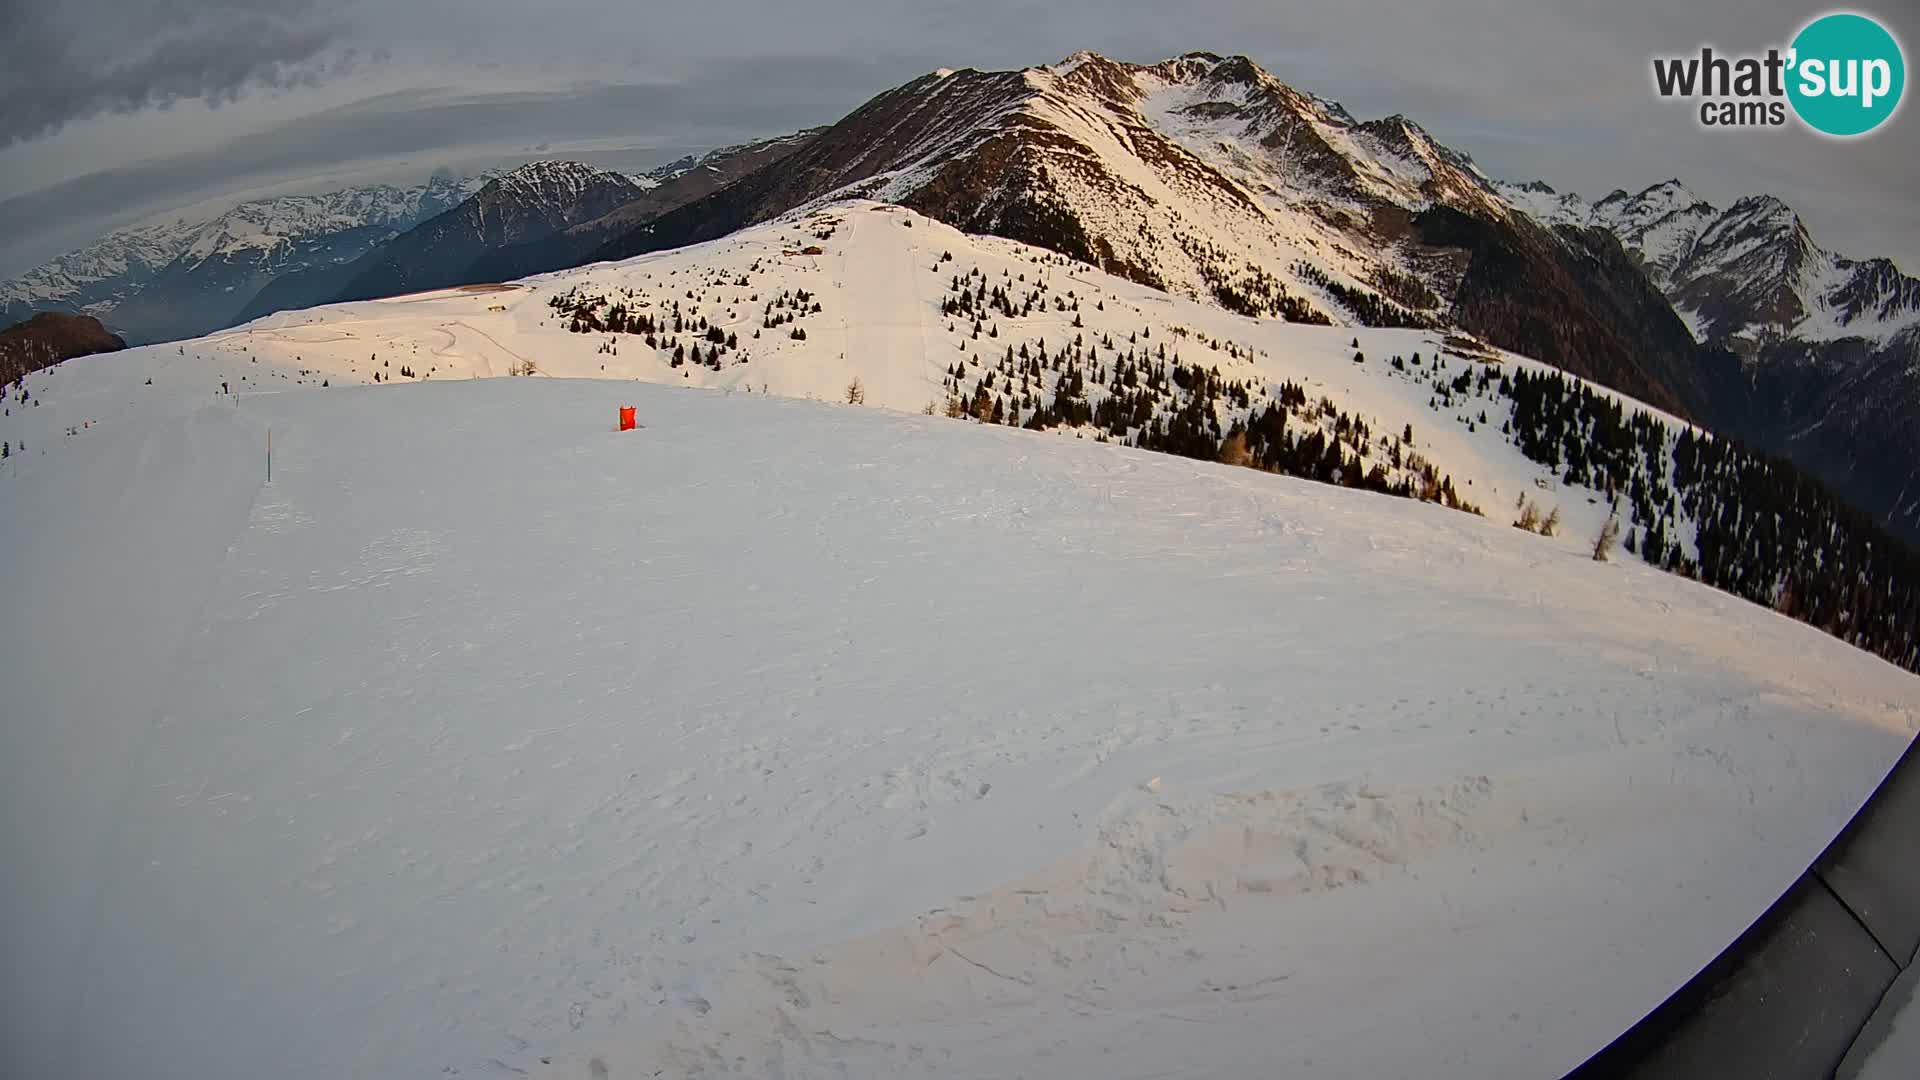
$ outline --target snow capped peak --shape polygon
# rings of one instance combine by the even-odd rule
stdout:
[[[1046,65],[1043,69],[1057,76],[1066,76],[1071,74],[1080,67],[1090,61],[1105,59],[1098,54],[1089,50],[1081,50],[1075,52],[1057,63],[1050,65]],[[940,69],[949,73],[951,69]]]
[[[1776,196],[1764,194],[1742,197],[1720,212],[1703,203],[1668,216],[1667,221],[1690,219],[1700,223],[1692,234],[1670,241],[1663,284],[1679,310],[1693,318],[1699,335],[1748,353],[1790,338],[1816,342],[1855,337],[1882,344],[1920,324],[1920,282],[1903,274],[1887,260],[1854,261],[1819,247],[1795,210]],[[1659,230],[1647,230],[1659,242]]]
[[[1410,118],[1397,115],[1362,125],[1337,103],[1291,88],[1247,57],[1198,52],[1140,65],[1082,50],[1054,64],[1014,71],[931,74],[881,94],[852,113],[808,149],[801,169],[747,217],[758,221],[793,208],[852,195],[905,203],[965,228],[1029,239],[1180,294],[1221,302],[1243,312],[1318,321],[1365,317],[1422,326],[1440,318],[1453,284],[1380,244],[1369,223],[1375,211],[1416,212],[1440,203],[1495,217],[1510,212],[1469,156],[1444,146]],[[654,250],[658,230],[635,242],[632,250]]]
[[[1666,290],[1673,284],[1673,275],[1694,245],[1699,232],[1715,220],[1721,211],[1689,190],[1675,178],[1631,194],[1618,188],[1591,206],[1585,215],[1588,220],[1573,223],[1597,225],[1611,230],[1627,248],[1640,252],[1647,271],[1655,284]]]
[[[1544,222],[1599,225],[1612,231],[1628,249],[1637,253],[1650,279],[1660,288],[1697,336],[1751,354],[1766,345],[1792,338],[1816,342],[1855,337],[1882,344],[1920,324],[1920,282],[1903,274],[1887,260],[1852,260],[1820,248],[1796,211],[1780,198],[1765,193],[1740,197],[1723,209],[1704,199],[1676,177],[1632,193],[1617,189],[1583,211],[1575,195],[1552,196],[1529,185],[1506,185],[1501,189],[1510,202]]]
[[[1128,100],[1138,96],[1139,89],[1134,80],[1132,67],[1091,51],[1083,51],[1074,54],[1059,64],[1030,69],[1024,72],[1030,85],[1040,90],[1062,89],[1070,93],[1090,93],[1106,100]]]
[[[1109,98],[1131,100],[1170,86],[1207,86],[1215,93],[1238,99],[1260,91],[1281,92],[1309,99],[1283,84],[1245,55],[1223,56],[1209,52],[1192,52],[1150,64],[1137,64],[1115,60],[1097,52],[1083,49],[1054,64],[1026,69],[1023,73],[1038,90],[1059,86],[1094,92]]]
[[[1151,66],[1151,70],[1170,82],[1209,82],[1217,85],[1236,84],[1250,88],[1261,85],[1280,85],[1279,81],[1257,63],[1244,55],[1225,56],[1205,51],[1195,51],[1165,60]]]
[[[1497,182],[1493,185],[1507,204],[1546,225],[1590,225],[1594,209],[1577,193],[1560,191],[1543,181],[1532,180],[1523,182]]]
[[[1640,200],[1655,198],[1664,199],[1668,201],[1693,201],[1695,197],[1680,179],[1675,177],[1650,185],[1633,197]]]
[[[581,162],[570,160],[541,160],[525,163],[488,184],[488,190],[495,196],[511,196],[526,199],[553,198],[572,198],[596,184],[612,182],[636,186],[618,174],[601,170]]]
[[[701,156],[689,154],[650,170],[643,175],[649,180],[657,184],[666,182],[685,174],[700,165]]]
[[[1797,214],[1783,202],[1771,196],[1761,195],[1739,199],[1703,229],[1695,243],[1697,248],[1715,252],[1720,261],[1739,261],[1754,271],[1763,260],[1786,271],[1797,271],[1799,263],[1818,250]]]
[[[1773,195],[1763,193],[1739,198],[1727,208],[1727,214],[1756,222],[1763,221],[1776,223],[1784,227],[1795,228],[1801,227],[1798,214],[1784,201]]]
[[[1645,188],[1636,194],[1617,189],[1594,204],[1594,212],[1601,222],[1619,230],[1630,231],[1645,227],[1672,213],[1696,207],[1711,207],[1677,179],[1671,179]]]
[[[576,160],[566,159],[541,159],[527,162],[511,170],[499,179],[506,181],[529,181],[568,176],[590,176],[599,174],[600,170]]]
[[[1417,159],[1431,170],[1437,170],[1443,165],[1477,176],[1478,170],[1467,154],[1441,145],[1420,125],[1402,114],[1394,114],[1379,120],[1362,123],[1359,128],[1378,138],[1387,146],[1397,152]]]

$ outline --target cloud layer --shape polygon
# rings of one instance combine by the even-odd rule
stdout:
[[[0,69],[0,148],[55,133],[70,123],[102,114],[168,108],[184,100],[216,104],[258,89],[299,89],[348,72],[364,61],[365,53],[345,42],[349,24],[308,0],[169,0],[137,4],[104,0],[9,0],[2,22],[12,40]]]

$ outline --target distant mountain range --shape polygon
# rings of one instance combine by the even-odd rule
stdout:
[[[608,242],[665,213],[709,195],[743,177],[781,161],[810,141],[816,131],[804,131],[772,139],[722,148],[698,157],[687,157],[645,175],[652,182],[642,194],[604,214],[568,226],[541,237],[489,249],[476,258],[464,271],[471,282],[497,282],[580,265]]]
[[[128,230],[0,288],[4,303],[93,311],[137,341],[198,332],[287,308],[513,278],[709,240],[815,202],[857,196],[902,204],[962,229],[1036,244],[1163,290],[1257,317],[1366,326],[1455,327],[1601,382],[1701,424],[1794,459],[1909,539],[1920,539],[1920,426],[1908,422],[1920,402],[1920,283],[1884,259],[1854,259],[1820,249],[1791,207],[1764,195],[1717,207],[1672,181],[1591,201],[1539,184],[1500,181],[1402,115],[1362,122],[1336,103],[1290,87],[1247,58],[1195,53],[1144,66],[1082,52],[1060,63],[1014,71],[940,70],[883,93],[831,126],[722,150],[631,178],[570,162],[536,162],[508,174],[384,197],[323,196],[396,209],[336,213],[332,229],[255,224],[239,207],[183,239],[163,229]]]
[[[390,240],[343,268],[345,283],[336,293],[335,299],[365,299],[391,296],[467,283],[466,270],[485,252],[532,241],[614,210],[638,198],[647,188],[630,178],[575,162],[538,160],[490,181],[466,201]]]
[[[1750,355],[1786,339],[1821,341],[1856,336],[1881,344],[1920,324],[1920,281],[1906,275],[1887,259],[1856,260],[1821,249],[1793,209],[1772,195],[1749,196],[1723,209],[1696,195],[1675,178],[1633,194],[1618,190],[1592,204],[1541,184],[1503,185],[1503,191],[1517,207],[1550,224],[1600,225],[1614,232],[1699,338]]]
[[[244,202],[206,220],[183,219],[124,230],[0,285],[0,320],[16,321],[43,309],[94,315],[135,343],[195,336],[236,323],[260,291],[282,277],[352,262],[388,239],[463,202],[487,179],[437,177],[410,189],[377,184],[316,195],[288,195]]]
[[[196,336],[284,310],[482,281],[498,281],[577,264],[613,237],[779,159],[810,137],[806,132],[686,157],[635,176],[568,161],[535,161],[514,170],[465,178],[437,177],[417,187],[373,186],[247,201],[206,219],[186,218],[124,229],[9,281],[0,282],[0,325],[48,310],[95,315],[135,344]]]

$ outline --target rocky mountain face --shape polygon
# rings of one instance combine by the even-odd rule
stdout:
[[[0,387],[10,386],[30,373],[76,357],[126,348],[126,341],[106,329],[95,317],[60,312],[44,312],[0,330]]]
[[[95,315],[136,343],[204,334],[253,316],[259,292],[279,279],[351,263],[391,237],[463,201],[479,182],[438,176],[418,187],[366,186],[322,194],[281,196],[244,202],[206,220],[181,220],[123,230],[0,286],[0,318],[17,319],[42,308]]]
[[[700,156],[688,156],[636,177],[645,189],[637,197],[607,213],[534,240],[488,250],[477,258],[466,274],[472,281],[503,281],[579,265],[609,241],[672,210],[705,197],[747,175],[781,161],[804,146],[817,133],[813,129],[762,141],[721,148]]]
[[[642,196],[646,189],[631,177],[571,161],[536,161],[491,180],[464,202],[379,246],[356,261],[345,275],[345,283],[333,300],[357,300],[405,294],[474,282],[469,270],[488,251],[539,241],[571,226],[600,217]]]
[[[1769,343],[1741,362],[1738,410],[1725,413],[1721,427],[1751,444],[1794,461],[1916,548],[1920,548],[1920,425],[1913,419],[1920,414],[1920,330],[1908,329],[1879,344],[1856,336],[1824,341],[1793,339]]]
[[[1737,409],[1714,416],[1725,429],[1764,448],[1794,459],[1912,542],[1920,543],[1920,394],[1920,283],[1884,259],[1856,260],[1819,248],[1796,213],[1778,200],[1765,196],[1741,199],[1704,226],[1692,243],[1680,245],[1662,288],[1705,339],[1727,346],[1742,358]]]

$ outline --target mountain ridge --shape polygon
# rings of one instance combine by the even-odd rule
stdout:
[[[630,177],[574,161],[539,159],[491,179],[467,199],[391,239],[358,258],[344,273],[346,283],[334,300],[368,299],[467,283],[468,268],[489,249],[540,239],[573,225],[600,216],[643,195],[647,189]]]
[[[774,138],[718,148],[703,155],[689,155],[644,174],[647,186],[638,196],[597,217],[573,224],[544,237],[489,250],[478,256],[464,274],[473,281],[504,281],[579,265],[610,238],[680,206],[715,192],[752,172],[772,165],[806,144],[818,129],[808,129]]]

